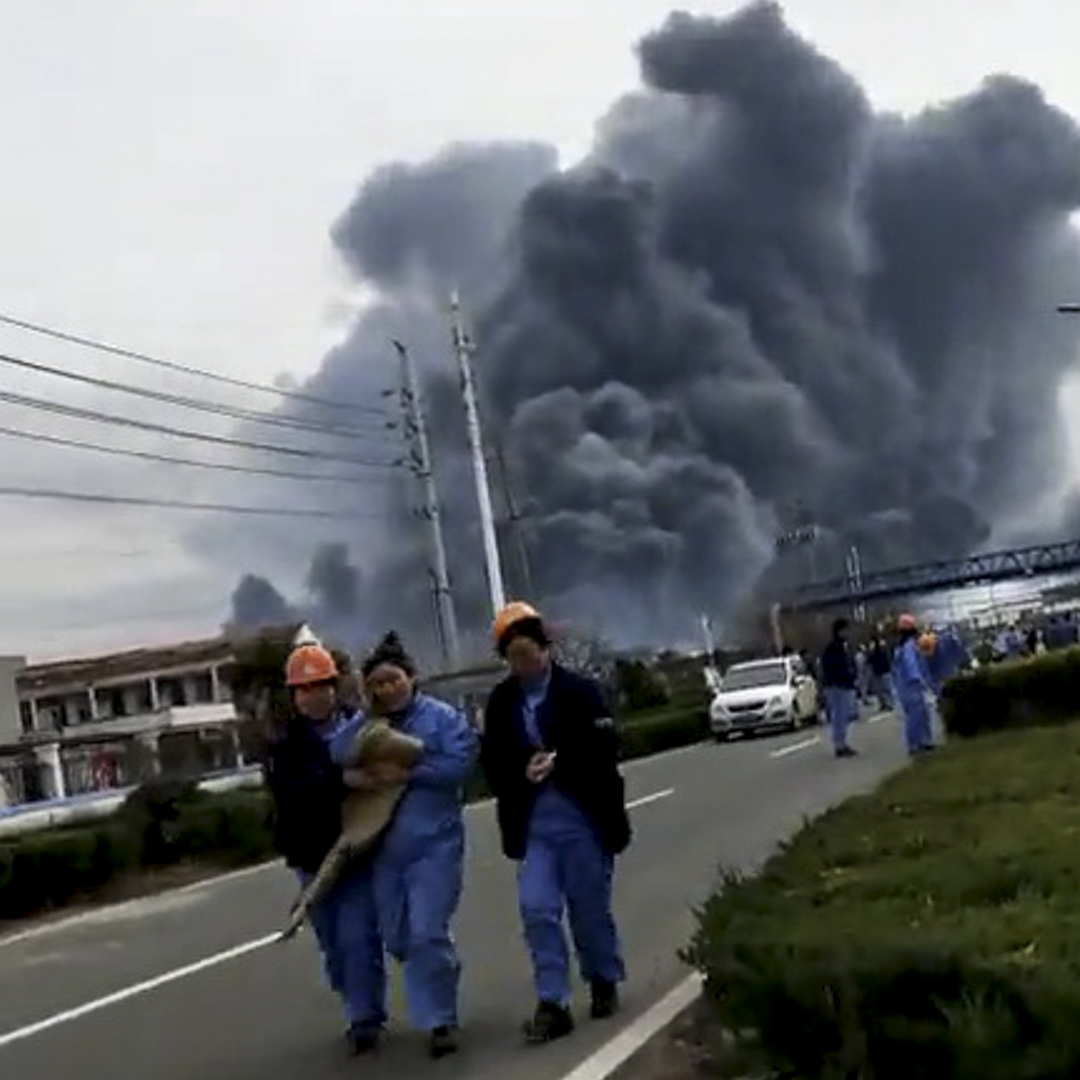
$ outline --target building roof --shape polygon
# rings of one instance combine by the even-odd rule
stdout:
[[[128,678],[137,678],[158,671],[222,662],[232,657],[233,643],[225,635],[212,638],[160,647],[139,648],[107,655],[29,665],[16,677],[19,692],[36,693],[71,686],[85,686]]]

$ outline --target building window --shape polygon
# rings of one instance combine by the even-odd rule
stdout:
[[[30,701],[20,701],[20,719],[22,732],[25,734],[31,734],[34,730],[34,722],[33,707]]]
[[[193,704],[210,704],[214,702],[213,687],[213,680],[209,671],[197,673],[191,677],[191,686],[193,693]]]

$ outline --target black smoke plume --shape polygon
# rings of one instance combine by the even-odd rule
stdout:
[[[1080,295],[1080,246],[1068,217],[1080,204],[1080,130],[1025,81],[997,74],[968,95],[909,117],[876,114],[853,78],[789,29],[777,4],[756,2],[727,19],[673,15],[638,45],[644,88],[619,101],[600,122],[589,158],[559,172],[552,151],[530,144],[451,148],[427,164],[383,168],[365,184],[332,233],[339,252],[378,299],[307,387],[320,395],[374,401],[373,365],[390,372],[389,337],[405,339],[422,362],[462,622],[482,632],[486,608],[481,551],[442,305],[451,286],[460,286],[473,313],[489,443],[503,450],[524,518],[503,549],[527,549],[536,598],[560,617],[597,629],[621,645],[689,639],[699,610],[722,614],[763,581],[779,587],[801,571],[798,557],[774,555],[774,540],[798,502],[823,533],[815,555],[819,576],[839,574],[848,544],[861,544],[864,569],[967,553],[1026,515],[1065,483],[1065,448],[1057,394],[1076,357],[1076,325],[1053,314],[1057,301]],[[368,585],[356,614],[368,636],[390,624],[431,641],[424,526],[405,512],[414,489],[405,475],[372,495],[388,520],[350,533]],[[277,540],[290,553],[328,539],[312,526]],[[356,496],[332,488],[321,497],[330,506]]]

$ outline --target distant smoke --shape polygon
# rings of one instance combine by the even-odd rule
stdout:
[[[233,615],[230,624],[232,628],[239,630],[252,630],[287,625],[297,618],[296,612],[270,582],[259,576],[248,574],[241,579],[232,596]]]
[[[909,118],[875,115],[855,80],[787,28],[778,5],[758,2],[725,20],[674,15],[638,47],[646,89],[622,99],[600,123],[592,155],[561,173],[550,150],[530,144],[453,148],[425,165],[380,169],[362,189],[332,233],[342,256],[380,298],[306,388],[323,396],[374,401],[373,357],[387,374],[390,333],[409,341],[424,365],[457,588],[466,624],[480,627],[486,609],[475,513],[440,306],[450,285],[460,285],[475,316],[488,435],[504,447],[523,508],[537,597],[560,617],[597,626],[620,645],[687,638],[695,612],[728,610],[765,574],[780,581],[787,570],[774,564],[773,537],[797,499],[824,529],[820,573],[841,573],[843,548],[858,540],[865,567],[966,553],[1063,485],[1066,455],[1057,402],[1061,381],[1076,359],[1076,325],[1053,315],[1056,301],[1080,294],[1080,246],[1067,216],[1080,205],[1080,130],[1027,82],[997,75],[970,95]],[[431,625],[422,530],[404,511],[404,480],[380,494],[390,522],[363,532],[364,603],[354,610],[367,635],[393,624],[417,639]],[[335,505],[356,499],[355,492],[330,488],[322,500]],[[280,550],[321,540],[282,532]]]
[[[248,574],[242,579],[232,597],[233,614],[228,625],[234,630],[249,631],[279,627],[302,621],[318,626],[320,633],[337,644],[352,648],[359,648],[365,642],[359,634],[362,608],[362,582],[360,572],[350,561],[346,544],[334,542],[318,547],[311,560],[306,579],[306,599],[299,603],[289,603],[266,578]]]

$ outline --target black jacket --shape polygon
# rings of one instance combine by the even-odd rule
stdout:
[[[839,638],[834,638],[823,652],[821,660],[822,682],[825,687],[834,688],[855,689],[857,680],[857,672],[855,663],[847,643]]]
[[[333,763],[327,744],[306,721],[296,717],[287,725],[284,735],[270,747],[265,771],[268,786],[274,802],[274,843],[289,867],[314,873],[341,833],[341,809],[346,790],[341,769]]]
[[[618,735],[611,715],[596,684],[554,663],[547,697],[540,707],[538,719],[544,735],[545,749],[558,752],[550,781],[580,808],[592,825],[605,852],[619,854],[630,844],[631,828],[625,805],[625,784],[618,767]],[[529,823],[538,788],[526,779],[526,767],[534,750],[526,738],[522,718],[523,697],[517,680],[511,677],[496,686],[487,704],[480,760],[494,797],[504,853],[509,858],[520,861],[525,855]]]
[[[884,676],[891,671],[892,664],[889,650],[880,642],[874,644],[869,651],[868,660],[871,670],[876,676]]]

